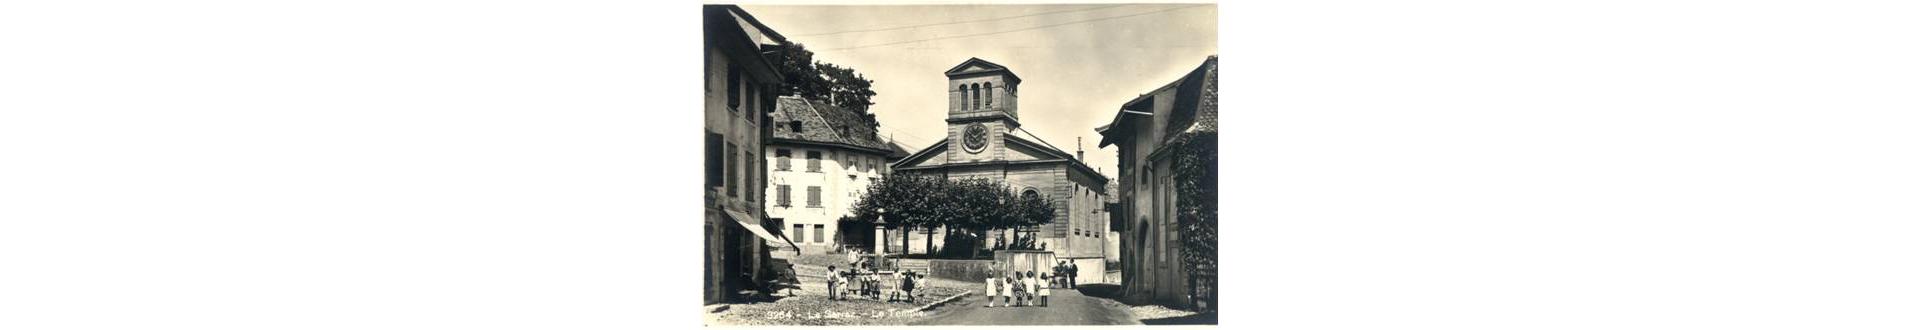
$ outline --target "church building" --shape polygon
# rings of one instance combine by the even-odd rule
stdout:
[[[1106,177],[1082,162],[1079,155],[1068,154],[1022,128],[1019,119],[1018,92],[1021,79],[1006,67],[973,57],[947,71],[949,97],[946,138],[893,164],[895,174],[927,174],[953,179],[986,178],[1003,182],[1022,195],[1037,195],[1053,202],[1056,216],[1051,224],[1021,230],[1020,235],[1035,237],[1036,247],[1054,252],[1058,260],[1070,260],[1078,266],[1083,283],[1096,283],[1104,272],[1108,226]]]

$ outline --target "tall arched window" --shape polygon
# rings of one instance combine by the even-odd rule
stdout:
[[[974,94],[972,89],[970,85],[964,84],[960,86],[961,93],[962,95],[960,107],[963,110],[971,110],[971,107],[969,105],[972,101]]]
[[[983,88],[984,94],[984,103],[985,108],[992,108],[993,94],[993,87],[991,82],[985,83]]]
[[[971,92],[970,105],[969,109],[974,109],[976,110],[980,108],[980,85],[976,83],[977,84],[972,84],[970,88]]]

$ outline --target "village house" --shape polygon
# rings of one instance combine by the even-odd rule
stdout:
[[[704,46],[704,110],[705,172],[704,263],[705,303],[727,302],[740,290],[751,289],[775,276],[769,256],[768,244],[792,245],[763,227],[763,202],[765,164],[759,155],[770,133],[769,115],[774,109],[775,91],[783,79],[763,53],[788,43],[781,35],[760,23],[739,7],[728,5],[703,6]]]
[[[873,230],[871,224],[843,220],[852,214],[853,205],[872,183],[891,172],[887,165],[907,155],[905,150],[883,139],[861,113],[836,107],[826,102],[794,96],[781,96],[772,117],[773,135],[763,154],[769,163],[766,209],[770,221],[795,243],[800,253],[813,254],[833,252],[844,246],[871,250]]]
[[[1095,130],[1103,136],[1099,146],[1116,145],[1118,155],[1119,183],[1114,219],[1122,238],[1121,246],[1122,284],[1125,297],[1134,301],[1150,301],[1180,306],[1191,306],[1190,287],[1192,277],[1183,261],[1176,206],[1181,197],[1177,193],[1170,154],[1174,154],[1173,142],[1200,132],[1217,132],[1217,56],[1209,56],[1202,64],[1183,77],[1123,104],[1111,123]]]
[[[1054,204],[1055,214],[1052,224],[1017,230],[1018,235],[1034,238],[1036,248],[1053,251],[1056,259],[1074,262],[1082,274],[1103,274],[1105,270],[1105,243],[1107,228],[1105,176],[1082,162],[1081,155],[1068,154],[1022,128],[1019,121],[1018,92],[1021,79],[1006,67],[973,57],[946,71],[949,97],[946,138],[920,150],[893,165],[895,173],[932,175],[952,179],[985,178],[1005,183],[1021,195],[1042,197]],[[925,231],[908,236],[908,249],[924,248],[912,241],[925,239]],[[1084,276],[1088,283],[1096,282],[1098,276]],[[941,232],[934,239],[936,249],[939,245]],[[992,237],[1005,236],[993,232]],[[899,237],[897,232],[887,236]]]

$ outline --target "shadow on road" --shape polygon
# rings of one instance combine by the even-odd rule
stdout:
[[[1078,286],[1077,290],[1082,294],[1088,296],[1109,299],[1116,301],[1122,301],[1120,294],[1120,286],[1112,284],[1083,284]]]
[[[1152,319],[1143,319],[1139,321],[1146,325],[1218,325],[1217,314],[1213,312],[1185,316],[1179,317]]]
[[[1078,291],[1087,296],[1108,299],[1129,306],[1148,306],[1154,304],[1132,301],[1123,298],[1120,286],[1113,284],[1086,284],[1079,286]],[[1197,314],[1175,317],[1152,319],[1141,319],[1140,322],[1147,325],[1218,325],[1217,312],[1206,312]]]

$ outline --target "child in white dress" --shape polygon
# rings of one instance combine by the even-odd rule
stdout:
[[[990,272],[985,281],[985,290],[983,296],[986,297],[986,307],[994,307],[994,296],[999,292],[997,287],[999,283],[1000,279]]]
[[[1023,280],[1023,284],[1026,294],[1024,298],[1026,306],[1033,306],[1035,302],[1034,295],[1037,293],[1038,281],[1032,271],[1028,271]]]
[[[1050,295],[1051,290],[1051,286],[1049,285],[1047,286],[1042,286],[1038,289],[1039,291],[1039,305],[1043,307],[1048,306],[1048,302]],[[1043,273],[1040,275],[1043,280],[1051,280],[1055,277],[1050,277],[1048,273]]]
[[[1014,306],[1013,302],[1014,296],[1014,287],[1018,286],[1018,281],[1008,273],[1009,276],[1002,277],[1004,280],[1001,287],[1001,295],[1003,299],[1003,305],[1010,307]]]

